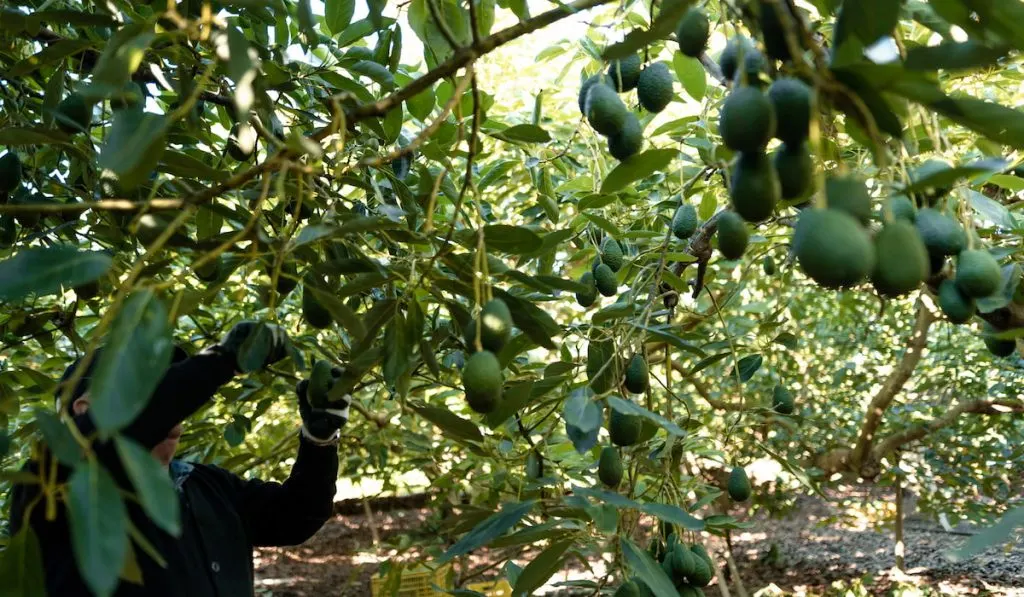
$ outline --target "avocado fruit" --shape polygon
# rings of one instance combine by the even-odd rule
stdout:
[[[673,94],[673,77],[667,65],[663,61],[650,64],[641,71],[637,85],[637,95],[640,105],[649,112],[658,113],[664,110],[672,100]]]
[[[767,95],[777,117],[775,136],[784,142],[793,145],[798,145],[807,140],[809,134],[811,115],[811,90],[802,80],[786,77],[775,80],[769,87]]]
[[[306,398],[311,406],[315,408],[323,408],[327,406],[328,400],[328,395],[334,382],[334,378],[332,372],[333,367],[328,360],[321,359],[314,362],[306,390]]]
[[[962,324],[970,320],[976,312],[976,307],[974,299],[962,291],[954,280],[948,279],[941,282],[938,289],[938,303],[941,309],[951,323]]]
[[[717,231],[718,249],[727,260],[735,260],[742,257],[749,242],[749,232],[743,219],[736,212],[728,211],[720,215],[717,222]]]
[[[726,99],[721,108],[719,122],[719,131],[725,145],[734,151],[745,152],[753,152],[763,150],[775,133],[776,127],[776,114],[771,102],[761,90],[754,86],[746,85],[734,89]]]
[[[496,408],[501,397],[503,384],[501,364],[495,354],[487,350],[483,350],[475,353],[467,359],[462,372],[462,380],[467,402],[474,411],[484,414],[491,412]]]
[[[992,295],[1000,289],[1003,283],[1001,269],[995,258],[985,248],[979,249],[968,249],[960,252],[957,261],[955,283],[964,294],[973,298],[984,298]]]
[[[638,394],[646,392],[649,384],[649,369],[646,361],[642,355],[638,353],[633,355],[626,367],[624,382],[626,389],[633,393]]]
[[[826,195],[827,205],[830,209],[843,211],[855,218],[863,225],[867,224],[870,220],[872,215],[871,198],[863,180],[851,175],[829,177],[826,181]]]
[[[744,467],[735,466],[730,473],[727,484],[727,491],[731,499],[736,502],[742,502],[746,501],[750,498],[752,490],[750,481]]]
[[[586,271],[579,280],[579,283],[587,287],[586,291],[576,293],[575,296],[578,304],[583,307],[587,308],[593,305],[597,299],[598,294],[594,274],[590,271]]]
[[[729,192],[733,210],[745,220],[752,223],[762,222],[773,214],[781,194],[781,187],[774,167],[767,155],[759,151],[741,152],[733,170]]]
[[[329,327],[333,321],[330,312],[319,302],[314,293],[307,284],[303,284],[302,301],[302,312],[303,318],[307,324],[316,329],[323,329]]]
[[[20,185],[22,177],[22,164],[18,155],[10,150],[0,158],[0,195],[5,195],[17,189]],[[4,201],[0,198],[0,202]]]
[[[776,2],[761,0],[759,4],[759,24],[767,56],[774,59],[784,61],[791,59],[791,53],[785,33],[786,29],[783,23],[783,19],[788,20],[790,29],[796,31],[796,21],[786,1]],[[800,43],[799,35],[796,35],[797,43]]]
[[[611,61],[608,68],[607,75],[611,80],[614,90],[622,93],[633,89],[637,87],[641,73],[642,61],[639,54],[634,53],[622,58]]]
[[[604,394],[612,389],[620,379],[621,372],[619,366],[619,359],[613,341],[609,340],[591,339],[588,345],[586,365],[587,377],[591,387],[596,394]]]
[[[916,210],[912,201],[904,195],[896,195],[887,199],[880,213],[880,220],[886,221],[890,214],[893,219],[899,219],[914,223],[916,219]]]
[[[1016,339],[1002,339],[994,337],[994,334],[998,334],[1001,330],[997,329],[987,322],[983,322],[983,340],[986,347],[990,353],[998,357],[1003,358],[1013,355],[1016,351]]]
[[[256,147],[257,137],[257,133],[255,129],[251,124],[245,123],[236,123],[231,129],[228,141],[227,152],[234,160],[242,162],[250,159],[254,153]]]
[[[875,265],[871,277],[872,284],[882,296],[899,296],[915,290],[929,275],[929,261],[927,249],[913,224],[904,220],[895,220],[884,225],[874,238]]]
[[[627,580],[620,585],[616,590],[613,597],[641,597],[641,594],[639,586],[635,580]]]
[[[803,272],[820,285],[827,288],[841,288],[855,285],[865,278],[873,269],[875,261],[874,248],[870,239],[857,220],[844,211],[832,209],[808,208],[801,212],[793,235],[792,246]]]
[[[469,351],[474,353],[477,349],[476,342],[477,329],[479,323],[480,343],[483,349],[495,353],[499,353],[507,342],[510,337],[513,325],[511,313],[504,301],[499,298],[495,298],[485,304],[481,310],[479,317],[471,320],[466,327],[464,340]]]
[[[604,84],[610,86],[611,82],[604,73],[598,73],[587,78],[581,85],[578,97],[578,104],[581,114],[586,116],[586,105],[589,92],[592,86],[599,84]]]
[[[680,20],[676,30],[676,39],[681,53],[692,58],[699,58],[706,49],[710,36],[710,23],[706,14],[700,9],[696,7],[690,7]]]
[[[813,186],[814,172],[812,157],[804,142],[794,145],[783,142],[776,150],[773,155],[773,164],[780,187],[780,195],[782,199],[789,200],[802,198],[808,196]]]
[[[776,413],[784,415],[791,415],[795,410],[795,399],[791,391],[780,383],[773,388],[772,407]]]
[[[621,413],[613,408],[610,415],[608,429],[611,442],[617,446],[630,446],[638,443],[641,435],[642,427],[642,421],[640,416]]]
[[[92,122],[92,105],[86,101],[84,97],[77,93],[72,93],[67,96],[57,105],[54,116],[57,127],[64,132],[71,135],[81,132],[87,132]]]
[[[616,448],[609,446],[605,446],[602,450],[599,457],[598,476],[601,482],[610,488],[615,488],[619,486],[623,477],[623,468],[620,457]]]
[[[677,209],[673,217],[671,225],[674,236],[681,240],[685,240],[689,238],[696,232],[699,222],[696,208],[691,204],[684,200],[683,204]]]
[[[764,56],[754,45],[749,38],[739,34],[728,41],[719,58],[718,63],[723,75],[727,81],[737,81],[741,79],[740,75],[741,71],[745,75],[747,83],[751,85],[756,84],[760,75],[764,71],[766,64]],[[739,69],[740,54],[742,54],[743,68]]]
[[[966,236],[962,228],[954,219],[933,208],[925,207],[918,210],[915,220],[915,225],[930,254],[937,255],[957,255],[965,248]]]
[[[643,148],[643,129],[638,118],[633,113],[628,112],[620,129],[608,135],[608,148],[610,155],[620,161],[624,161],[636,154]]]
[[[623,264],[623,252],[620,244],[613,238],[609,236],[603,239],[600,248],[600,252],[601,262],[605,264],[614,272],[618,272],[621,268]]]
[[[598,133],[607,136],[615,134],[622,130],[630,113],[626,106],[612,88],[607,85],[598,83],[591,86],[588,91],[585,103],[587,120]]]
[[[618,288],[618,280],[615,274],[607,264],[601,262],[594,271],[594,277],[597,290],[602,295],[608,297],[614,296],[617,292]]]

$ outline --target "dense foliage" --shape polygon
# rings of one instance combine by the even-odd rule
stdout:
[[[0,411],[0,506],[12,483],[40,481],[16,472],[40,441],[67,457],[81,479],[103,478],[87,446],[52,414],[54,383],[71,359],[109,343],[93,393],[100,430],[113,437],[142,405],[169,359],[169,338],[197,351],[246,318],[283,324],[295,344],[292,360],[235,381],[186,427],[183,456],[266,477],[285,476],[297,443],[294,386],[318,359],[345,367],[325,401],[351,391],[358,412],[342,436],[343,478],[401,492],[417,472],[444,514],[429,562],[450,561],[485,544],[506,549],[511,561],[527,545],[545,546],[535,565],[505,567],[519,595],[541,585],[570,557],[614,553],[609,584],[634,575],[659,597],[706,583],[721,564],[686,549],[705,531],[720,535],[742,526],[750,508],[782,509],[796,495],[846,478],[905,484],[933,511],[983,521],[1021,505],[1023,359],[1016,341],[1024,327],[1018,150],[1024,149],[1024,113],[1019,112],[1024,7],[971,0],[710,0],[704,3],[585,0],[549,7],[517,0],[379,0],[168,2],[14,0],[0,14]],[[119,493],[78,491],[72,483],[66,501],[103,512],[106,527],[74,527],[97,594],[110,594],[131,548]],[[26,531],[8,539],[0,570],[37,596],[35,540]],[[149,496],[173,490],[145,475],[133,480]],[[663,542],[644,530],[654,518],[668,524]],[[171,500],[142,499],[158,518]]]

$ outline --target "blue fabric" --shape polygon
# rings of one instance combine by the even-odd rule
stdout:
[[[177,491],[180,493],[184,484],[188,477],[194,469],[194,465],[185,461],[177,460],[172,460],[169,465],[169,469],[172,480]]]

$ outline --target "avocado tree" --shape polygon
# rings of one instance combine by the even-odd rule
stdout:
[[[1020,506],[1022,360],[1017,340],[1024,328],[1018,150],[1024,149],[1024,114],[1018,111],[1024,6],[975,0],[744,0],[530,3],[519,0],[381,0],[162,2],[17,0],[0,10],[0,302],[0,502],[13,483],[41,483],[56,507],[92,507],[103,515],[104,528],[73,527],[76,550],[96,594],[109,595],[142,546],[130,534],[115,484],[56,486],[17,470],[43,444],[94,476],[89,439],[74,435],[51,410],[55,381],[69,360],[106,344],[92,398],[99,431],[110,439],[140,410],[170,358],[169,341],[201,347],[243,318],[278,323],[289,331],[296,349],[288,362],[235,383],[191,423],[182,445],[189,458],[275,475],[294,446],[292,386],[312,372],[318,401],[352,394],[357,415],[344,435],[344,477],[381,479],[389,491],[407,471],[423,471],[439,506],[468,495],[425,548],[429,565],[451,562],[482,546],[500,549],[517,596],[537,590],[570,559],[607,556],[612,566],[587,586],[658,595],[697,594],[717,576],[724,595],[727,553],[707,554],[701,537],[748,526],[746,512],[846,477],[912,486],[927,508],[981,521]],[[0,553],[0,570],[27,595],[41,595],[37,542],[26,526]],[[175,502],[152,497],[171,490],[143,466],[132,484],[154,519]],[[746,467],[758,460],[781,464],[774,492],[752,483]],[[263,349],[258,336],[246,349],[256,361]],[[519,554],[537,545],[544,550],[528,563]]]

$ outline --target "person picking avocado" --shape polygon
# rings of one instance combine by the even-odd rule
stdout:
[[[148,596],[233,597],[254,594],[253,546],[297,545],[312,537],[332,514],[338,465],[337,443],[348,418],[349,395],[323,408],[312,405],[306,395],[308,380],[300,381],[296,387],[302,424],[298,452],[289,477],[283,483],[244,479],[219,467],[174,459],[184,420],[204,406],[222,386],[242,372],[239,357],[246,340],[259,331],[270,334],[270,347],[261,368],[285,358],[291,343],[284,331],[275,326],[249,321],[236,324],[220,343],[191,356],[177,347],[171,364],[142,412],[120,433],[149,450],[172,478],[180,507],[181,533],[172,536],[150,520],[134,500],[125,500],[131,523],[164,561],[160,562],[138,546],[134,549],[142,584],[122,579],[113,595],[120,597]],[[46,504],[37,484],[15,485],[12,496],[11,519],[12,534],[28,523],[36,533],[41,548],[47,595],[73,597],[92,595],[82,577],[73,552],[67,509],[59,502],[56,516],[48,520]],[[98,355],[94,357],[63,407],[80,433],[86,438],[96,436],[96,427],[89,414],[89,384]],[[95,456],[125,490],[132,490],[112,441],[93,440]],[[58,482],[66,482],[71,468],[58,463],[47,449],[25,464],[29,472],[48,471],[56,465]],[[57,389],[58,402],[82,362],[78,360],[67,369]],[[341,374],[338,369],[331,370],[331,383]]]

